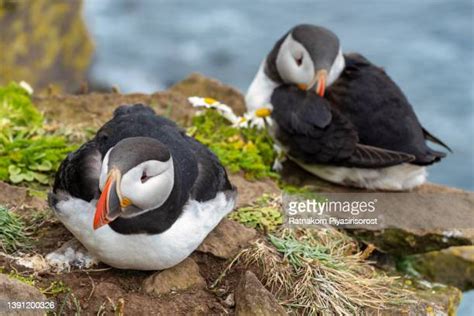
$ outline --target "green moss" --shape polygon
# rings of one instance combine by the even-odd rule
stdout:
[[[10,271],[10,272],[8,275],[9,277],[31,286],[35,286],[35,280],[33,276],[31,275],[26,275],[26,276],[16,273],[14,272],[16,271]]]
[[[259,229],[265,232],[271,232],[277,229],[283,222],[283,216],[281,212],[281,206],[279,202],[277,202],[275,198],[267,194],[265,194],[252,204],[238,209],[229,214],[229,218],[243,224],[248,227]]]
[[[273,148],[273,141],[266,130],[259,130],[255,128],[240,129],[234,127],[216,111],[211,109],[206,109],[201,114],[195,116],[192,121],[192,127],[188,129],[188,133],[202,143],[210,148],[218,157],[224,166],[232,173],[243,171],[247,179],[257,179],[265,177],[276,177],[276,173],[272,172],[271,167],[275,158],[275,154]]]
[[[6,208],[0,205],[0,246],[4,252],[11,253],[19,249],[29,248],[31,244],[30,243],[30,239],[25,229],[25,225],[21,218]]]
[[[54,171],[58,168],[60,163],[64,158],[67,153],[76,148],[67,144],[64,136],[49,134],[42,129],[43,125],[43,117],[31,102],[31,98],[25,90],[15,83],[11,83],[0,89],[0,180],[13,183],[30,182],[36,181],[45,184],[49,182]]]
[[[93,46],[81,17],[81,1],[57,1],[41,0],[29,1],[1,0],[0,5],[0,27],[2,36],[0,38],[0,49],[2,58],[0,70],[0,84],[5,84],[12,80],[27,80],[38,91],[45,91],[50,84],[58,85],[63,90],[76,91],[85,77],[86,71],[91,61]]]
[[[71,289],[62,281],[54,281],[46,288],[42,288],[40,289],[41,293],[42,293],[49,296],[56,296],[63,293],[67,293],[71,292]]]

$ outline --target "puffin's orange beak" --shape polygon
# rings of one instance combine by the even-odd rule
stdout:
[[[297,84],[297,87],[302,90],[310,90],[316,83],[316,88],[315,90],[318,95],[322,97],[324,97],[326,85],[327,77],[327,70],[323,69],[316,72],[315,75],[309,84],[301,83]]]
[[[121,209],[120,197],[117,188],[117,186],[120,182],[121,175],[119,170],[113,168],[109,173],[109,174],[99,199],[96,205],[96,209],[94,217],[93,228],[95,230],[107,224],[112,221],[120,215]]]
[[[324,68],[323,70],[319,70],[316,74],[315,79],[316,77],[317,83],[316,88],[316,92],[319,96],[324,97],[326,85],[327,77],[327,72]]]

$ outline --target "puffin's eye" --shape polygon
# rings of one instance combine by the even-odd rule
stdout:
[[[303,61],[303,56],[299,57],[297,57],[296,56],[295,61],[298,66],[301,66]]]
[[[142,175],[140,180],[141,180],[142,183],[144,183],[151,177],[147,176],[147,175],[145,171],[143,171]]]

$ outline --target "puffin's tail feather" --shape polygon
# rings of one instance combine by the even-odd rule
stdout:
[[[355,150],[348,160],[345,165],[349,167],[368,168],[381,168],[388,167],[405,163],[415,160],[415,156],[401,152],[393,151],[367,145],[357,144]]]
[[[452,153],[453,152],[449,146],[448,146],[438,138],[433,135],[423,127],[422,128],[425,139],[441,146],[448,150],[448,151]]]
[[[428,147],[428,152],[425,154],[421,156],[417,156],[416,160],[413,163],[417,165],[424,166],[430,165],[434,163],[439,162],[442,158],[446,157],[446,153],[434,150]]]

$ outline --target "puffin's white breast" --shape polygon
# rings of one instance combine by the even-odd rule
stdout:
[[[159,270],[168,268],[177,264],[186,258],[197,248],[207,235],[220,221],[223,217],[231,211],[235,204],[235,199],[231,197],[227,199],[225,193],[219,192],[214,199],[204,202],[198,202],[190,199],[184,207],[183,213],[171,227],[163,233],[154,235],[144,234],[134,234],[124,235],[116,232],[107,225],[93,231],[93,222],[96,200],[89,202],[72,197],[67,200],[59,202],[56,206],[58,217],[62,222],[87,249],[94,256],[103,262],[117,268],[145,270]]]

